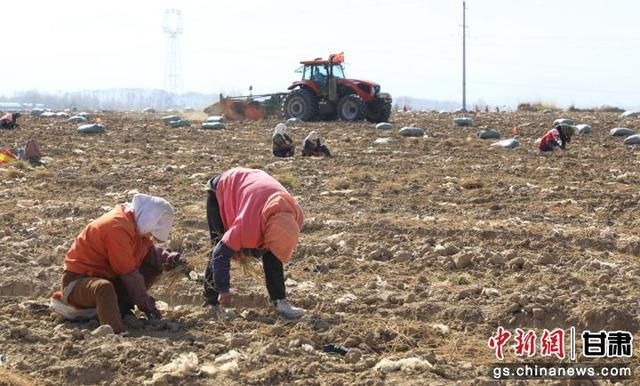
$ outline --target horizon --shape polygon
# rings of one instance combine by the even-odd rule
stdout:
[[[46,3],[27,0],[5,5],[6,14],[14,15],[2,24],[19,43],[12,47],[13,60],[6,61],[2,95],[35,89],[44,93],[124,89],[162,90],[165,86],[166,38],[161,29],[165,8],[176,8],[182,10],[184,31],[180,38],[183,91],[207,94],[244,94],[252,84],[255,94],[281,92],[297,77],[293,71],[302,60],[345,51],[347,77],[375,80],[395,98],[403,97],[460,103],[462,92],[462,1],[376,1],[354,0],[346,3],[330,0],[323,9],[289,0],[274,2],[249,1],[239,4],[226,0],[211,4],[203,0],[186,2],[112,1],[107,6],[91,7],[77,0]],[[515,4],[506,0],[469,1],[467,15],[469,30],[467,41],[467,108],[482,100],[491,105],[515,106],[522,102],[545,102],[560,106],[595,107],[606,105],[634,108],[640,105],[640,80],[634,76],[639,60],[632,47],[640,31],[633,19],[640,5],[628,0],[609,2],[567,0],[561,3],[539,0]],[[323,24],[314,21],[331,20],[339,10],[341,20],[357,20],[363,23],[342,23],[341,28],[322,28]]]
[[[33,92],[39,93],[43,97],[53,96],[62,98],[66,94],[89,94],[115,92],[136,91],[148,93],[161,93],[169,95],[167,91],[162,89],[123,88],[121,89],[109,89],[83,90],[72,92],[63,91],[43,92],[36,90],[17,91],[11,98],[0,94],[0,108],[6,108],[13,104],[20,104],[22,109],[29,107],[40,107],[51,108],[50,106],[25,99],[17,99],[19,94]],[[606,104],[587,106],[559,105],[549,100],[539,100],[523,101],[513,105],[505,104],[490,104],[480,98],[476,101],[467,101],[467,111],[473,111],[476,106],[481,110],[488,106],[493,111],[495,107],[516,110],[520,104],[538,105],[548,109],[556,109],[560,110],[576,108],[586,110],[593,109],[593,110],[613,108],[617,108],[628,111],[636,110],[638,107],[631,108]],[[401,109],[404,105],[412,111],[422,111],[426,110],[437,111],[446,110],[450,111],[459,110],[461,103],[457,101],[422,98],[406,95],[401,95],[393,98],[394,107]],[[198,105],[186,105],[183,101],[170,107],[166,106],[170,111],[179,108],[203,108],[217,101],[218,93],[202,93],[194,91],[187,91],[175,97],[180,100],[190,96],[204,97],[209,95],[212,99],[206,103]],[[137,107],[154,107],[162,109],[162,107],[151,104]],[[115,110],[129,110],[135,106],[130,106],[121,109],[115,108]],[[240,95],[227,94],[228,98]],[[78,107],[85,107],[81,103],[73,106]],[[103,104],[109,105],[109,103],[103,101]]]

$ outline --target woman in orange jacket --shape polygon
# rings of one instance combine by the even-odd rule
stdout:
[[[58,302],[62,302],[67,306],[82,309],[95,308],[101,324],[109,324],[115,333],[125,331],[121,316],[132,312],[134,304],[151,319],[162,317],[155,305],[155,300],[147,293],[147,289],[162,272],[170,270],[185,262],[178,253],[169,253],[154,245],[153,239],[164,241],[168,239],[174,219],[174,210],[170,203],[161,198],[140,194],[135,194],[131,203],[118,205],[112,210],[90,223],[77,237],[64,259],[64,270],[62,278],[62,291],[54,295]]]

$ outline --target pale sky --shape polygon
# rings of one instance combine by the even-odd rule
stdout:
[[[167,37],[162,32],[164,9],[172,7],[182,10],[184,31],[180,39],[183,90],[211,93],[230,91],[244,92],[252,84],[256,93],[283,91],[299,75],[294,73],[299,61],[345,51],[347,76],[376,81],[391,95],[457,101],[461,100],[462,2],[457,0],[193,0],[173,1],[161,0],[59,1],[3,0],[1,8],[3,17],[0,25],[4,47],[0,68],[0,94],[29,89],[52,91],[117,88],[164,88]],[[467,79],[469,104],[481,99],[493,104],[516,104],[522,101],[551,101],[563,106],[573,103],[579,106],[611,104],[625,107],[640,106],[640,51],[640,0],[467,0],[467,19],[469,26]]]

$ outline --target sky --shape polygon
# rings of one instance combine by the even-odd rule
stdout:
[[[166,75],[167,38],[162,29],[165,9],[176,8],[182,11],[183,32],[179,38],[181,90],[209,93],[247,93],[250,85],[259,93],[285,91],[287,86],[301,75],[293,73],[301,61],[344,51],[347,75],[352,78],[373,80],[392,95],[458,102],[462,95],[462,2],[457,0],[141,0],[79,1],[3,0],[1,32],[5,47],[0,64],[0,96],[31,89],[54,92],[120,88],[164,88]],[[561,106],[640,106],[640,50],[639,0],[467,0],[467,101],[471,104],[481,100],[498,105],[537,101],[551,102]]]

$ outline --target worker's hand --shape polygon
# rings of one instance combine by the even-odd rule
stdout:
[[[182,265],[187,265],[187,260],[178,252],[170,252],[160,247],[151,247],[148,253],[149,257],[153,258],[152,263],[160,269],[164,271],[169,271],[174,269]]]
[[[167,260],[166,260],[168,265],[173,269],[183,265],[187,265],[187,261],[186,258],[181,255],[181,253],[177,252],[172,252],[168,254]]]
[[[220,304],[224,307],[226,307],[230,306],[232,298],[232,296],[231,292],[226,292],[228,293],[220,293],[218,297],[218,300]]]

